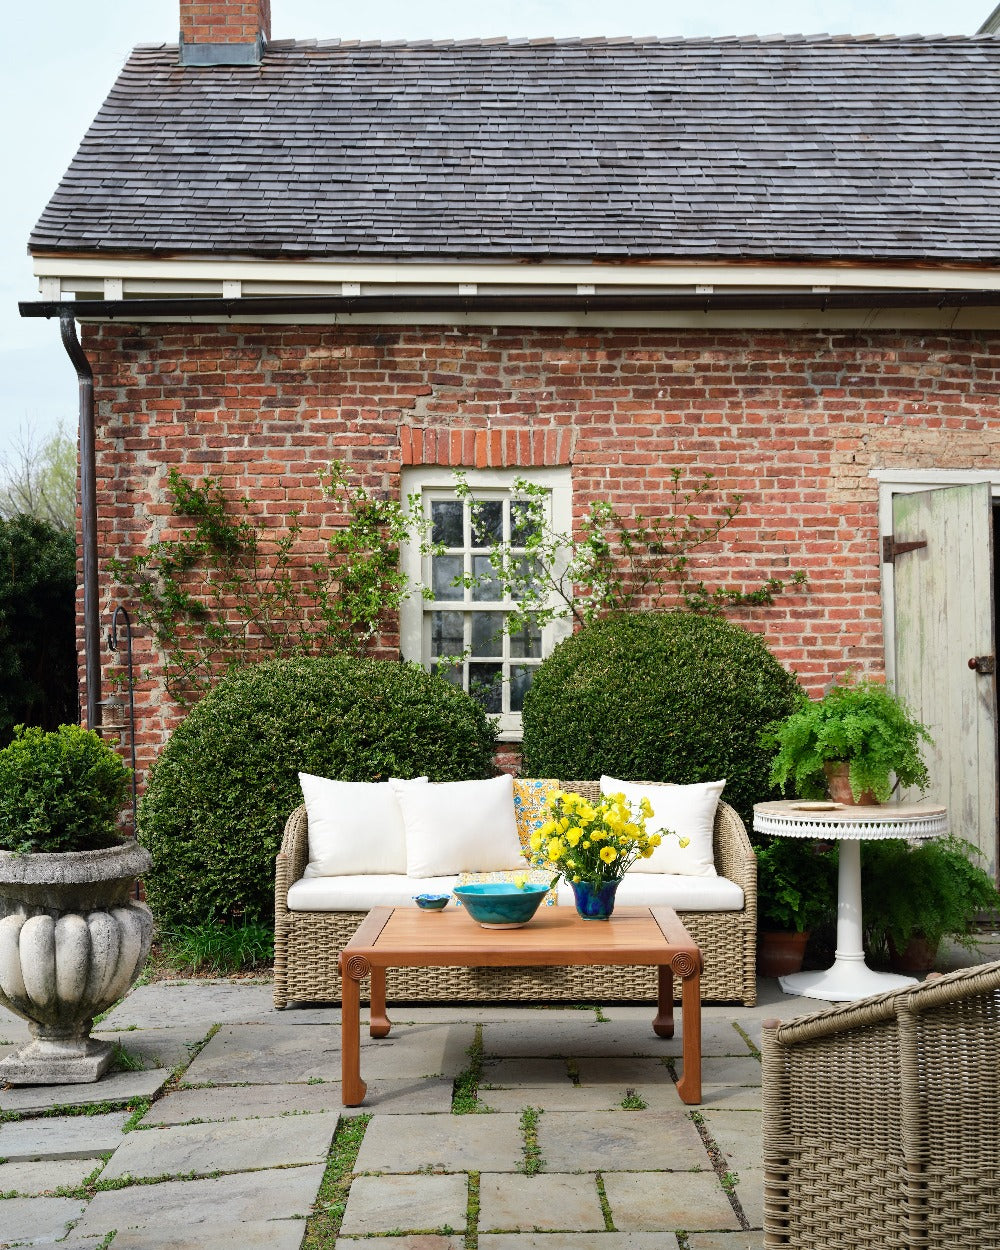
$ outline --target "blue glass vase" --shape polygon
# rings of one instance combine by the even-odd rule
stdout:
[[[570,882],[575,897],[576,909],[581,918],[589,920],[606,920],[613,914],[616,893],[620,880],[611,880],[596,886],[588,882]]]

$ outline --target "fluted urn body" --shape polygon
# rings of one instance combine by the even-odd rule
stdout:
[[[0,1063],[0,1080],[13,1085],[79,1083],[98,1080],[112,1063],[112,1045],[89,1037],[94,1016],[112,1006],[130,988],[142,970],[150,948],[153,926],[150,909],[131,898],[136,879],[151,867],[149,852],[132,840],[107,849],[51,854],[16,854],[0,851],[0,1003],[28,1021],[33,1040]]]

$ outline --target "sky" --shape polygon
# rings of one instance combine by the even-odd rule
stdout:
[[[77,420],[77,377],[62,347],[55,321],[20,319],[17,301],[39,298],[26,249],[28,235],[135,43],[177,42],[178,0],[6,0],[0,52],[0,105],[6,184],[0,199],[0,460],[26,435],[41,440],[62,424],[72,432]],[[991,13],[994,0],[699,0],[545,0],[492,0],[488,5],[451,0],[372,0],[348,5],[340,0],[272,0],[272,38],[416,39],[421,38],[726,35],[764,34],[973,34]]]

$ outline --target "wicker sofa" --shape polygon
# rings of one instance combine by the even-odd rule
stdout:
[[[288,889],[302,878],[308,859],[308,825],[305,805],[296,808],[289,817],[276,861],[274,1003],[280,1010],[292,1002],[338,1002],[341,992],[336,958],[363,918],[364,912],[289,910]],[[390,970],[387,987],[390,998],[400,1001],[655,1001],[656,969],[587,966],[561,969],[518,969],[410,968]],[[756,1003],[756,860],[741,818],[726,802],[719,802],[714,825],[714,857],[718,874],[739,886],[743,893],[743,909],[727,911],[676,910],[703,952],[702,996],[705,1001]],[[596,800],[600,789],[598,781],[561,782],[562,787]]]
[[[1000,961],[928,980],[915,987],[849,1003],[787,1022],[766,1021],[763,1031],[763,1146],[766,1246],[811,1250],[960,1247],[964,1250],[1000,1250]]]

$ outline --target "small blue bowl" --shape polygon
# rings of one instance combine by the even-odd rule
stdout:
[[[420,894],[421,895],[412,896],[418,907],[425,910],[439,911],[444,909],[450,900],[450,895]]]
[[[527,883],[522,887],[503,882],[462,885],[455,887],[452,892],[466,908],[471,918],[485,928],[513,928],[523,926],[531,920],[549,889],[545,884]]]

